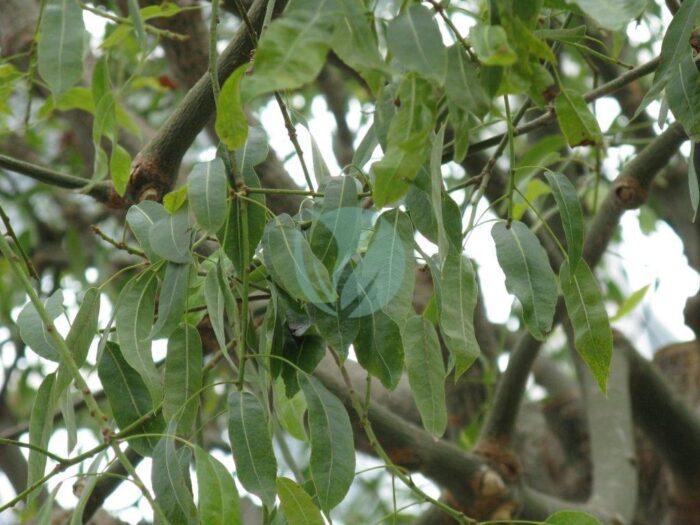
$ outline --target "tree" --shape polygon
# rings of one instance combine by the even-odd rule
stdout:
[[[641,303],[647,288],[629,294],[604,252],[620,242],[618,221],[633,208],[649,230],[664,220],[682,241],[691,268],[700,269],[699,195],[700,83],[697,62],[700,1],[486,0],[295,0],[157,1],[0,0],[0,213],[6,234],[0,238],[3,385],[0,394],[0,469],[16,491],[0,502],[10,520],[117,522],[100,507],[130,481],[140,492],[137,517],[161,523],[373,523],[383,519],[401,523],[700,524],[700,430],[696,341],[660,350],[651,364],[613,323]],[[507,326],[487,318],[472,232],[488,228],[514,306]],[[312,102],[323,101],[334,121],[332,154],[309,122],[319,115]],[[686,306],[686,324],[699,333],[698,295]],[[614,100],[620,112],[603,132],[601,109]],[[284,136],[292,155],[283,159],[268,143]],[[537,402],[527,384],[531,375],[547,395]],[[74,488],[75,498],[61,494],[59,481]]]

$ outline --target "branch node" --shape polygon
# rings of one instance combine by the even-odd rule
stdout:
[[[628,175],[626,175],[618,178],[614,185],[613,190],[619,205],[623,208],[628,210],[638,208],[644,204],[647,200],[648,192],[637,179]]]

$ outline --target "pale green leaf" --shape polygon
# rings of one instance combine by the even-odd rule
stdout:
[[[163,205],[166,211],[171,214],[175,214],[183,205],[187,201],[188,195],[188,190],[187,186],[182,186],[165,194],[163,198]]]
[[[175,438],[164,436],[158,442],[153,451],[153,460],[151,472],[151,481],[156,500],[170,523],[174,525],[198,525],[199,521],[191,490],[189,466],[192,453],[189,447],[175,448]],[[170,426],[167,432],[168,436],[175,432]]]
[[[218,273],[218,267],[212,267],[207,273],[204,282],[204,294],[207,311],[215,336],[221,350],[226,347],[226,341],[224,325],[225,302],[224,295],[221,289]]]
[[[200,523],[211,525],[242,525],[238,492],[232,477],[224,465],[201,448],[195,445],[194,452],[198,491],[198,506]]]
[[[646,285],[630,294],[620,305],[615,315],[610,318],[611,322],[617,321],[632,312],[643,300],[648,290],[650,285]]]
[[[445,93],[449,104],[455,106],[464,111],[471,112],[482,118],[488,111],[490,102],[481,85],[477,69],[470,60],[461,43],[456,43],[448,49],[448,65],[445,86]]]
[[[115,190],[119,196],[123,196],[125,192],[130,177],[131,161],[131,157],[129,154],[123,147],[118,144],[113,144],[112,149],[109,166],[110,174]]]
[[[681,123],[688,137],[694,142],[700,141],[700,75],[693,54],[689,49],[686,55],[680,61],[672,72],[666,90],[666,97],[670,109],[673,113],[677,121]]]
[[[574,147],[582,145],[593,145],[602,143],[602,136],[600,128],[596,119],[581,94],[576,91],[569,89],[565,89],[555,98],[555,109],[560,128],[567,140],[569,146]]]
[[[237,69],[227,78],[222,87],[217,104],[217,111],[215,125],[216,131],[221,141],[231,150],[235,150],[243,146],[246,142],[248,131],[248,125],[247,118],[242,106],[240,88],[241,80],[245,74],[249,64],[244,64]]]
[[[210,233],[216,234],[225,222],[227,214],[227,206],[228,184],[224,163],[219,157],[212,161],[195,165],[188,178],[188,193],[190,205],[196,219],[200,226]]]
[[[288,525],[325,525],[319,509],[314,504],[312,498],[298,485],[293,480],[283,477],[279,477],[276,482],[278,492],[280,500],[280,504]]]
[[[57,362],[59,361],[59,355],[54,342],[48,333],[47,329],[32,302],[30,301],[23,307],[17,319],[17,325],[19,329],[22,340],[37,354],[45,359]],[[44,306],[51,319],[53,320],[63,313],[63,296],[62,291],[58,290],[44,301]]]
[[[158,316],[156,324],[153,327],[149,336],[152,339],[156,339],[168,337],[179,324],[185,311],[189,285],[190,265],[186,264],[167,263],[165,269],[163,280],[158,301]]]
[[[390,389],[395,388],[399,381],[403,370],[404,353],[399,326],[390,317],[380,310],[361,318],[358,334],[354,343],[355,352],[359,363],[362,367],[381,381],[383,385]]]
[[[475,24],[471,29],[469,35],[474,51],[479,59],[484,65],[491,66],[509,66],[514,64],[518,58],[514,50],[510,47],[506,33],[503,27],[496,25]]]
[[[57,400],[54,396],[54,386],[56,374],[52,373],[44,378],[36,394],[29,421],[29,443],[37,448],[46,450],[53,430],[53,418]],[[44,476],[45,472],[47,459],[46,455],[37,450],[31,449],[29,453],[27,471],[27,482],[28,486],[36,482]],[[29,494],[29,501],[36,499],[41,491],[35,491]]]
[[[594,19],[601,27],[615,31],[623,30],[629,22],[641,15],[647,5],[647,0],[616,0],[613,2],[606,0],[573,0],[587,15]],[[568,0],[571,4],[572,0]]]
[[[564,231],[567,243],[569,261],[571,268],[575,269],[582,255],[583,250],[584,232],[584,225],[583,214],[576,190],[576,189],[567,177],[563,174],[546,171],[545,176],[550,187],[558,208]]]
[[[128,211],[126,217],[126,221],[131,229],[139,244],[151,261],[155,261],[160,258],[152,249],[150,244],[149,235],[151,227],[157,222],[162,219],[167,218],[167,212],[161,204],[150,200],[146,200],[138,204],[131,206]]]
[[[187,209],[182,209],[173,215],[169,215],[159,220],[150,227],[149,234],[149,241],[151,249],[159,256],[169,261],[182,264],[190,263],[192,259],[189,248],[190,242],[189,221]]]
[[[189,436],[195,421],[200,403],[198,394],[202,386],[202,368],[203,364],[202,345],[197,328],[185,322],[173,332],[169,338],[165,363],[163,413],[166,420],[174,422],[178,435]]]
[[[601,525],[600,521],[596,518],[584,512],[578,511],[563,510],[555,513],[550,516],[545,520],[544,524],[549,525]]]

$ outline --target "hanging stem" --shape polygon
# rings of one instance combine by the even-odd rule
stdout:
[[[508,203],[508,228],[513,221],[513,210],[514,206],[513,197],[513,193],[515,189],[515,156],[514,143],[513,122],[511,119],[511,113],[508,96],[507,94],[503,96],[505,108],[507,125],[507,136],[509,152],[509,180]]]

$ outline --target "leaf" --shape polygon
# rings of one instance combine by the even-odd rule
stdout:
[[[359,363],[362,367],[381,381],[383,385],[389,389],[393,390],[399,382],[403,368],[403,362],[404,354],[399,327],[390,317],[381,311],[377,311],[370,315],[360,318],[359,331],[354,343],[355,352]]]
[[[331,177],[330,171],[316,140],[309,130],[309,135],[312,148],[312,157],[313,169],[317,184],[320,186],[326,183]]]
[[[630,21],[638,17],[644,10],[647,4],[647,0],[616,0],[614,3],[607,0],[573,0],[585,13],[596,21],[602,27],[615,31],[623,30]],[[572,0],[567,0],[570,4]]]
[[[282,90],[295,89],[315,79],[323,66],[332,37],[333,19],[339,8],[337,0],[297,0],[290,4],[283,14],[268,27],[257,46],[253,68],[253,74],[244,78],[242,85],[242,97],[244,101],[265,93]]]
[[[610,322],[616,321],[624,317],[633,311],[643,300],[648,290],[650,285],[647,285],[631,293],[620,305],[615,315],[610,318]]]
[[[330,313],[312,304],[307,304],[307,310],[312,321],[315,325],[318,331],[328,345],[344,359],[347,357],[350,346],[358,334],[360,323],[358,318],[348,317],[347,313],[342,311],[337,301],[333,306],[334,310]]]
[[[693,211],[693,222],[695,222],[697,216],[700,199],[700,183],[698,178],[700,174],[700,149],[696,149],[696,143],[692,143],[690,155],[688,162],[689,166],[688,173],[688,179],[690,199]]]
[[[224,163],[219,157],[212,161],[195,165],[188,178],[188,192],[190,204],[195,217],[200,226],[210,233],[216,234],[224,224],[228,212],[227,208],[228,184]]]
[[[198,505],[200,522],[209,525],[242,525],[238,492],[232,477],[224,465],[198,446],[194,447],[195,462],[198,490]]]
[[[176,263],[185,264],[190,263],[192,260],[189,250],[190,239],[189,228],[189,220],[187,210],[183,209],[173,215],[169,215],[159,220],[152,225],[149,231],[149,241],[151,249],[159,256],[168,261]]]
[[[222,350],[226,347],[226,341],[224,325],[225,299],[219,283],[218,267],[212,267],[207,273],[204,282],[204,294],[207,311],[217,342]]]
[[[306,411],[306,403],[302,391],[297,392],[292,398],[287,398],[284,385],[280,378],[273,383],[273,389],[275,412],[277,418],[282,428],[291,436],[301,441],[308,441],[304,424],[304,418]]]
[[[283,477],[278,477],[276,483],[277,489],[280,499],[280,504],[288,525],[324,525],[324,521],[319,510],[314,504],[312,498],[298,485],[290,479]]]
[[[228,399],[229,411],[229,419],[228,428],[232,451],[237,469],[237,476],[244,488],[260,497],[266,506],[270,507],[274,504],[276,492],[275,484],[277,467],[276,460],[273,452],[271,438],[264,409],[259,400],[251,392],[231,392]]]
[[[158,318],[149,335],[149,339],[156,339],[168,337],[179,324],[185,311],[189,286],[188,284],[191,266],[187,264],[183,264],[167,263],[161,288],[158,301]]]
[[[175,422],[177,435],[189,436],[196,418],[200,402],[199,393],[202,387],[202,370],[203,364],[202,345],[198,331],[195,327],[187,323],[183,323],[171,334],[169,338],[165,363],[164,386],[163,415],[166,420]]]
[[[147,387],[140,375],[125,360],[118,345],[108,341],[97,365],[97,371],[115,420],[119,428],[123,429],[129,426],[153,410],[153,404]],[[144,456],[149,456],[158,442],[158,437],[147,436],[129,440],[129,445],[140,454]],[[164,421],[161,415],[157,415],[135,428],[133,433],[161,433],[164,428]]]
[[[544,523],[547,525],[601,525],[600,521],[589,514],[579,511],[573,511],[563,510],[565,511],[560,511],[553,514],[546,519]]]
[[[555,109],[560,128],[567,140],[569,146],[574,147],[582,145],[593,145],[602,143],[602,134],[595,116],[591,112],[581,94],[571,89],[565,89],[555,98]]]
[[[151,248],[150,239],[150,230],[153,225],[160,220],[168,217],[166,210],[161,204],[150,200],[146,200],[138,204],[131,206],[126,215],[126,221],[144,252],[153,263],[160,258]]]
[[[112,149],[109,168],[114,187],[118,195],[123,197],[130,177],[131,163],[131,157],[127,151],[121,146],[118,144],[113,144]]]
[[[163,205],[166,211],[170,214],[175,214],[182,206],[187,200],[188,194],[188,190],[187,186],[182,186],[175,190],[171,191],[164,195],[163,200]]]
[[[470,260],[460,254],[458,250],[451,250],[444,261],[438,279],[439,303],[440,321],[439,325],[447,347],[451,354],[455,367],[455,380],[459,378],[473,363],[480,354],[479,346],[474,333],[474,313],[477,301],[477,287],[474,270]]]
[[[52,373],[44,378],[38,390],[33,404],[29,421],[29,444],[44,450],[48,449],[49,439],[53,430],[53,416],[55,411],[56,401],[54,394],[54,385],[56,374]],[[27,471],[27,486],[31,486],[45,475],[47,456],[38,450],[31,449],[29,453]],[[41,491],[33,491],[27,500],[32,501],[38,497]]]
[[[253,168],[266,160],[269,152],[269,148],[266,134],[263,128],[255,126],[251,126],[249,130],[247,139],[244,145],[236,151],[236,163],[239,172],[245,175],[253,171]],[[251,186],[246,180],[246,185]]]
[[[558,208],[564,231],[567,243],[569,261],[571,268],[575,269],[582,255],[584,238],[584,226],[583,215],[576,189],[570,181],[564,174],[545,171],[545,176],[551,189]]]
[[[157,281],[155,272],[149,271],[135,276],[126,284],[119,295],[115,317],[117,338],[125,361],[142,376],[155,399],[159,396],[161,381],[159,373],[156,369],[151,352],[150,334],[152,329]]]
[[[79,81],[83,71],[83,60],[85,29],[81,8],[77,0],[47,0],[44,5],[39,28],[40,36],[37,49],[38,70],[41,76],[46,82],[54,95],[62,93]]]
[[[507,35],[503,27],[496,25],[489,25],[477,24],[471,28],[469,35],[474,51],[479,59],[484,65],[491,66],[509,66],[514,64],[517,60],[517,55],[509,45]]]
[[[445,93],[449,104],[457,107],[461,110],[474,113],[481,118],[488,112],[490,104],[489,100],[481,85],[477,70],[467,55],[461,43],[455,43],[447,50],[448,64],[445,86]]]
[[[388,150],[381,160],[373,164],[371,170],[375,180],[372,190],[372,195],[377,208],[381,208],[399,199],[405,195],[409,187],[409,182],[415,178],[424,161],[425,152],[421,150],[406,151],[398,148]]]
[[[17,319],[17,325],[19,329],[22,340],[39,356],[52,361],[60,362],[58,351],[43,322],[37,311],[31,301],[23,307]],[[62,291],[58,290],[43,302],[49,317],[53,320],[63,313],[63,296]]]
[[[439,341],[434,326],[427,320],[419,316],[413,316],[407,322],[402,335],[409,383],[424,426],[430,432],[439,437],[443,435],[447,424],[447,413],[445,401],[445,369]]]
[[[273,278],[295,298],[314,303],[327,303],[335,300],[336,295],[327,270],[313,253],[305,237],[287,214],[278,215],[266,226],[262,241],[265,266]]]
[[[678,64],[675,70],[671,74],[666,90],[666,95],[670,109],[676,118],[682,125],[690,140],[694,142],[700,141],[700,73],[697,68],[692,51],[688,51],[686,55]]]
[[[575,272],[571,273],[567,262],[563,262],[560,272],[560,282],[566,306],[575,336],[575,346],[600,386],[602,392],[606,392],[606,384],[611,362],[613,342],[608,317],[599,288],[594,276],[586,262],[582,260],[577,266]]]
[[[69,525],[83,525],[83,514],[89,500],[94,490],[96,485],[100,478],[98,475],[99,468],[104,458],[104,453],[99,453],[91,463],[88,468],[85,480],[80,489],[79,499],[74,508]]]
[[[158,442],[153,451],[153,460],[151,474],[151,481],[156,500],[170,523],[174,525],[194,525],[199,523],[197,512],[192,496],[189,475],[189,465],[192,451],[187,447],[176,448],[174,438],[165,435]],[[171,434],[175,431],[169,428],[167,433]]]
[[[300,341],[289,338],[283,349],[283,356],[289,363],[283,362],[281,368],[281,374],[286,386],[286,393],[288,397],[291,397],[299,391],[299,385],[297,379],[297,369],[307,373],[312,373],[325,355],[326,347],[324,339],[316,335],[306,335]],[[292,362],[295,366],[288,364]]]
[[[352,427],[346,410],[342,403],[315,378],[304,374],[299,374],[298,379],[304,393],[308,409],[308,421],[311,449],[311,455],[309,469],[320,508],[328,512],[342,501],[349,489],[355,474],[355,454]]]
[[[146,39],[146,35],[143,24],[143,20],[141,17],[141,13],[139,9],[138,0],[127,0],[129,16],[139,40],[139,45],[144,46],[147,44]]]
[[[389,51],[405,70],[416,72],[427,78],[431,78],[441,83],[444,82],[447,65],[447,55],[437,23],[429,9],[419,4],[413,4],[409,9],[390,21],[387,28],[387,45]]]
[[[557,287],[555,275],[551,268],[547,255],[536,236],[526,225],[519,221],[513,221],[509,229],[504,221],[496,223],[491,230],[492,237],[496,245],[497,258],[505,276],[506,289],[517,298],[521,304],[525,323],[529,331],[536,339],[543,340],[551,329],[557,298]]]
[[[216,132],[222,142],[226,145],[229,150],[235,150],[245,145],[248,133],[248,124],[241,100],[240,83],[248,68],[248,64],[243,64],[234,71],[225,81],[221,89],[217,104],[216,118],[215,125]]]

